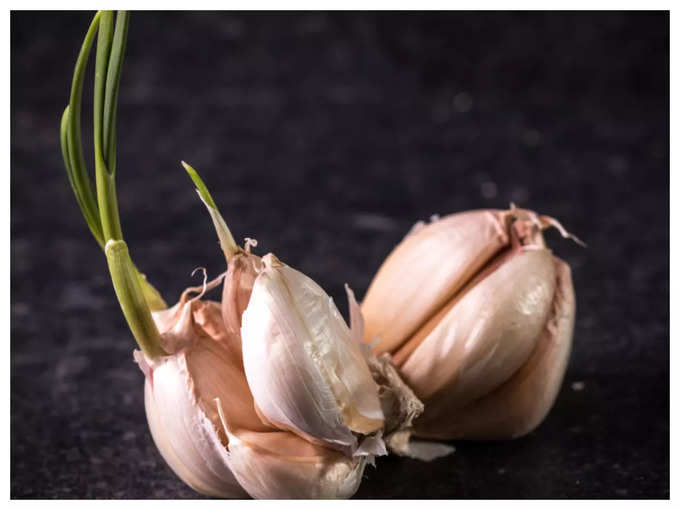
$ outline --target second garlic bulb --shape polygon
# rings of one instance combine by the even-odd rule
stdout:
[[[554,219],[514,207],[507,211],[483,210],[454,214],[415,229],[391,253],[373,280],[362,305],[366,323],[365,341],[373,343],[376,352],[390,352],[402,376],[425,405],[425,412],[414,424],[418,436],[442,439],[499,439],[516,437],[530,432],[543,420],[553,403],[562,381],[570,353],[575,312],[575,300],[569,267],[546,248],[541,231],[549,226],[555,226],[566,236],[570,236]]]

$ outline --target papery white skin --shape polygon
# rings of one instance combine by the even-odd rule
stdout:
[[[189,389],[188,374],[181,360],[171,357],[163,362],[153,370],[154,385],[148,377],[145,382],[145,405],[149,426],[153,439],[166,462],[181,479],[195,490],[206,495],[224,498],[242,498],[248,496],[231,471],[230,454],[221,443],[213,426],[198,406]]]
[[[358,444],[356,433],[367,435],[379,432],[384,422],[376,385],[369,371],[359,339],[361,335],[360,324],[353,324],[354,332],[350,331],[332,300],[313,280],[284,264],[270,254],[262,258],[263,267],[254,284],[251,298],[242,318],[242,340],[244,367],[253,396],[260,413],[273,424],[291,430],[312,441],[318,441],[349,454],[385,454],[385,447],[381,440],[371,439],[371,449]],[[354,296],[348,295],[351,303]]]
[[[153,314],[165,349],[173,354],[151,361],[136,350],[135,357],[145,375],[145,407],[153,439],[167,463],[184,482],[203,494],[221,497],[244,497],[248,494],[261,498],[330,497],[350,497],[358,488],[366,461],[362,458],[350,459],[330,449],[310,444],[293,433],[277,430],[258,418],[242,367],[239,338],[225,327],[219,303],[183,298],[174,308]]]

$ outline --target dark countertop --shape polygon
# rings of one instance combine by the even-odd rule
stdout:
[[[344,282],[362,296],[380,262],[416,220],[471,208],[504,207],[511,201],[555,217],[589,244],[585,250],[549,232],[548,243],[572,267],[578,306],[573,354],[561,393],[545,423],[528,437],[508,442],[457,442],[455,455],[427,464],[400,458],[382,458],[366,470],[357,498],[669,498],[669,164],[668,13],[473,13],[441,14],[165,14],[133,13],[120,94],[118,187],[123,228],[135,260],[170,301],[195,281],[189,273],[199,265],[215,276],[225,268],[211,224],[179,162],[183,158],[200,170],[236,237],[257,237],[259,254],[271,251],[321,284],[345,312]],[[148,432],[143,406],[143,376],[132,360],[133,342],[116,302],[102,254],[89,234],[67,182],[58,145],[58,120],[67,101],[73,65],[91,14],[13,12],[11,22],[11,498],[196,498],[161,460]]]

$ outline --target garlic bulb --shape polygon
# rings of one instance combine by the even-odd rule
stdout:
[[[554,225],[566,236],[571,237],[556,220],[514,207],[507,211],[473,211],[452,215],[415,229],[390,254],[372,282],[362,305],[366,323],[365,341],[374,343],[375,352],[390,352],[402,376],[425,405],[425,412],[414,424],[418,436],[443,439],[470,438],[508,438],[526,434],[540,423],[551,407],[561,384],[569,356],[575,311],[575,300],[568,266],[554,256],[545,245],[540,231]]]
[[[242,337],[245,372],[259,411],[270,422],[279,427],[294,431],[303,437],[350,454],[386,454],[385,447],[379,437],[370,437],[382,430],[384,419],[378,396],[378,388],[371,375],[361,344],[361,325],[354,323],[350,331],[332,300],[313,280],[279,261],[272,253],[263,257],[261,271],[255,281],[248,306],[243,314]],[[351,291],[347,288],[350,307],[358,309]],[[359,444],[357,434],[370,436]]]
[[[199,492],[217,497],[298,498],[349,497],[357,490],[368,458],[364,457],[351,458],[333,450],[311,443],[288,431],[283,431],[261,421],[256,411],[241,360],[240,338],[225,327],[219,303],[200,300],[200,295],[188,300],[188,293],[198,289],[187,289],[179,303],[170,309],[154,313],[154,320],[161,334],[161,342],[168,355],[151,359],[136,350],[135,357],[145,375],[145,407],[153,439],[167,463],[183,481]]]

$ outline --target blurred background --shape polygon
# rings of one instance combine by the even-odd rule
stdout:
[[[347,314],[343,283],[349,283],[360,299],[385,256],[416,221],[467,209],[507,207],[510,202],[555,217],[589,245],[586,250],[550,231],[546,238],[554,251],[572,266],[578,306],[573,353],[561,392],[547,420],[527,437],[506,443],[456,442],[456,454],[429,464],[401,458],[380,458],[366,473],[358,498],[669,498],[669,191],[669,13],[308,13],[132,13],[118,114],[118,192],[123,230],[135,261],[170,303],[199,279],[190,272],[201,265],[214,277],[226,267],[209,217],[179,163],[182,158],[199,169],[236,238],[256,237],[260,254],[271,252],[316,280]],[[178,480],[161,459],[148,433],[143,404],[143,376],[132,360],[133,343],[115,298],[103,255],[89,233],[66,178],[59,147],[59,119],[68,99],[73,65],[93,13],[12,12],[11,21],[11,498],[200,498]],[[90,154],[91,75],[89,71],[83,108],[86,155]]]

